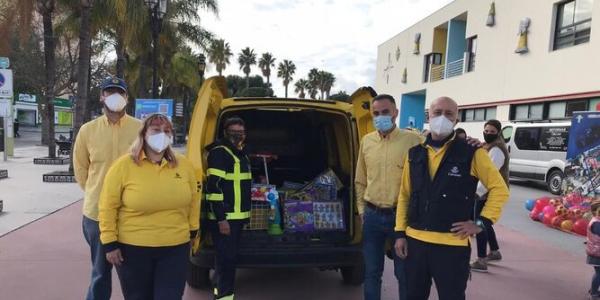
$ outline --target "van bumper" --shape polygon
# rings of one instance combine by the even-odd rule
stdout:
[[[289,267],[305,267],[334,268],[348,266],[354,266],[363,263],[362,247],[359,245],[350,245],[352,246],[328,247],[308,248],[258,249],[243,249],[239,252],[237,267],[242,268],[266,268]],[[214,248],[202,249],[190,258],[191,262],[195,265],[202,268],[214,268],[215,254]]]

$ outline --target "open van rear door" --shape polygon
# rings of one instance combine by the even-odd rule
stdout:
[[[205,161],[204,148],[214,140],[215,130],[220,110],[221,103],[227,96],[227,90],[225,78],[221,76],[216,76],[205,80],[198,94],[196,101],[188,135],[188,140],[186,152],[186,156],[194,166],[196,179],[198,183],[198,187],[202,193],[202,184],[205,180],[205,169],[206,165]],[[199,238],[194,241],[192,252],[195,253],[199,248]]]
[[[356,120],[356,124],[358,131],[358,135],[359,141],[366,134],[375,130],[372,119],[371,111],[370,107],[371,105],[371,101],[377,94],[372,87],[361,87],[354,92],[350,97],[350,102],[353,107],[353,113]]]
[[[188,135],[187,151],[187,157],[192,163],[196,171],[196,177],[201,183],[204,178],[204,174],[203,149],[214,140],[215,128],[220,110],[220,106],[223,99],[227,97],[227,93],[226,82],[224,77],[215,76],[205,80],[198,94],[196,101]]]

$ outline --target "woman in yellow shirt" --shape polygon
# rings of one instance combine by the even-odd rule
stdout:
[[[125,299],[181,299],[184,291],[189,252],[190,242],[196,235],[199,228],[199,195],[193,166],[186,158],[174,152],[170,146],[173,134],[173,126],[164,115],[155,114],[146,119],[129,154],[118,159],[111,167],[106,176],[99,204],[99,215],[100,237],[108,261],[116,266]]]

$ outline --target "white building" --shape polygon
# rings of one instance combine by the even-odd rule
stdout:
[[[400,127],[414,126],[422,129],[427,121],[426,111],[432,101],[441,96],[449,96],[459,103],[461,127],[465,128],[469,135],[481,137],[484,121],[495,118],[503,122],[532,121],[547,122],[568,120],[573,111],[600,110],[600,1],[586,0],[569,0],[565,1],[549,0],[456,0],[382,44],[378,48],[376,83],[376,92],[390,94],[400,100]],[[492,16],[495,24],[488,24]]]

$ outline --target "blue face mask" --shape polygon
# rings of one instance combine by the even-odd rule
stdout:
[[[374,118],[374,125],[377,130],[381,132],[385,132],[388,131],[393,128],[394,125],[392,121],[392,116],[386,115],[381,115]]]

